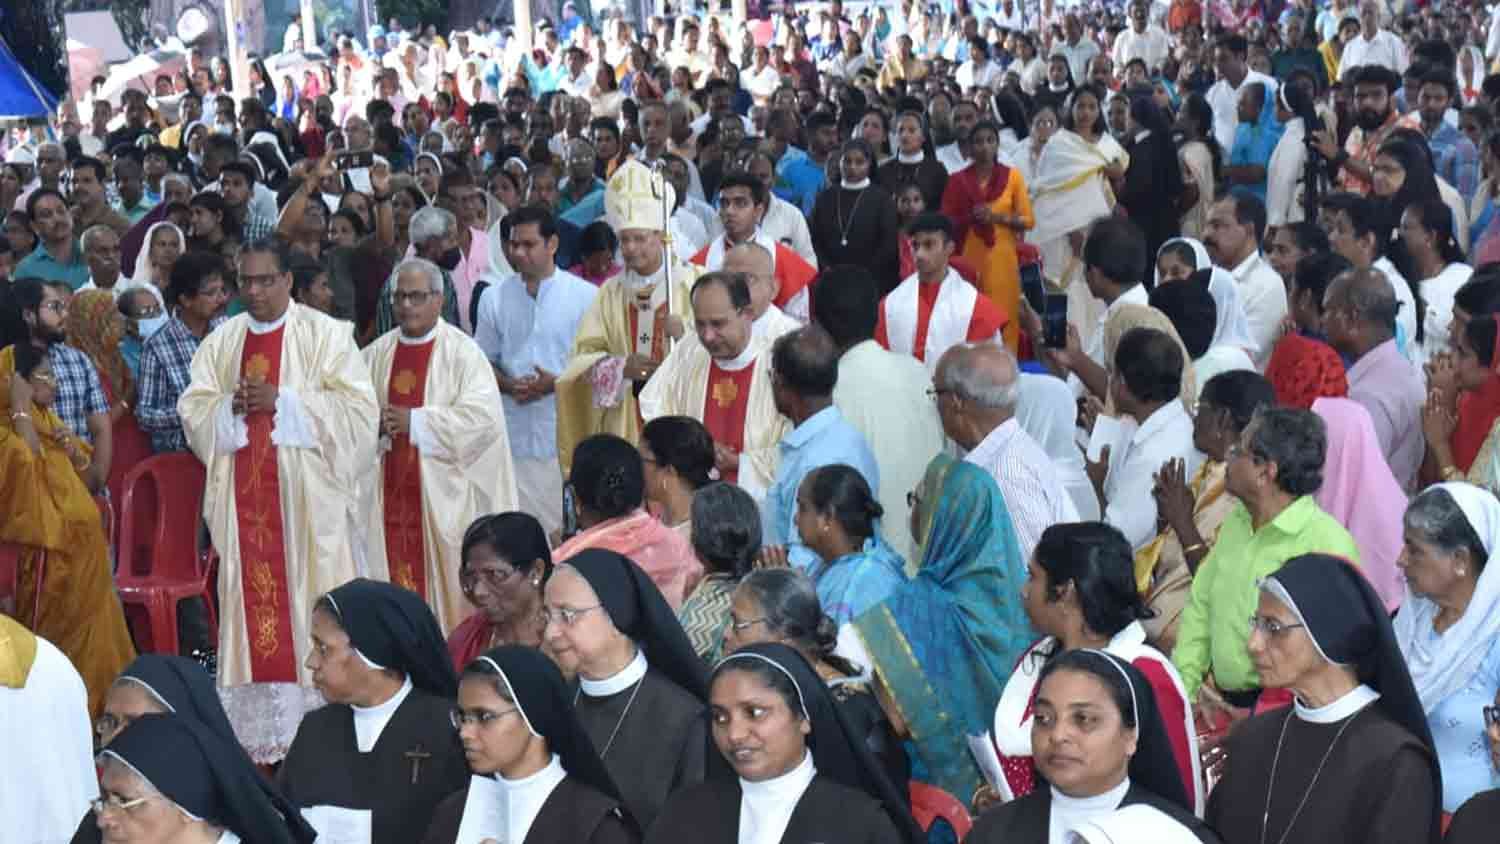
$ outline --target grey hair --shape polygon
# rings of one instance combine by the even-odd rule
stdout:
[[[940,385],[949,389],[964,399],[986,408],[1012,411],[1018,406],[1020,388],[1019,383],[1019,366],[1007,348],[990,343],[965,343],[960,346],[960,352],[954,356],[950,365],[944,369],[944,383]],[[992,367],[982,366],[980,357],[976,352],[985,347],[997,350],[1008,363],[1010,375],[1008,383],[1002,383],[999,371]]]
[[[409,224],[409,241],[414,245],[445,236],[456,229],[456,218],[450,211],[434,206],[427,206],[418,210],[413,216]]]
[[[397,281],[404,272],[413,272],[426,277],[428,291],[438,293],[444,291],[444,280],[442,270],[434,263],[426,259],[413,257],[405,259],[397,266],[393,274],[393,279]]]
[[[110,226],[103,224],[97,224],[90,227],[83,232],[80,241],[83,249],[86,253],[91,249],[92,243],[102,234],[115,232]]]
[[[837,639],[837,628],[821,607],[815,584],[804,572],[786,568],[753,569],[742,581],[740,587],[746,590],[759,606],[767,629],[788,641],[794,647],[802,647],[817,655],[831,654]]]
[[[164,185],[169,182],[174,183],[180,182],[191,190],[192,184],[188,177],[183,173],[172,171],[164,175],[163,180]]]
[[[1334,304],[1346,307],[1359,322],[1380,326],[1394,332],[1398,314],[1402,304],[1397,298],[1389,280],[1381,271],[1373,269],[1347,271],[1336,278],[1332,286],[1333,296],[1327,296]]]
[[[762,544],[762,528],[759,510],[753,498],[740,487],[722,482],[715,482],[702,487],[693,496],[691,508],[691,541],[694,549],[710,571],[725,573],[739,578],[751,571]]]
[[[1249,452],[1256,460],[1277,464],[1277,487],[1294,496],[1310,495],[1321,489],[1327,445],[1326,427],[1322,417],[1310,410],[1291,408],[1262,407],[1256,410],[1249,427]]]
[[[1425,490],[1412,499],[1403,517],[1404,528],[1422,541],[1433,546],[1443,553],[1452,555],[1462,551],[1467,551],[1476,573],[1483,569],[1488,555],[1481,539],[1452,495],[1445,489],[1434,487]]]

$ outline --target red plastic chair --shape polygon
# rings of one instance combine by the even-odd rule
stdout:
[[[198,540],[206,476],[204,466],[190,453],[154,455],[131,469],[124,480],[116,575],[117,590],[127,609],[137,607],[144,611],[145,636],[137,634],[135,638],[148,652],[178,654],[177,608],[182,600],[200,596],[204,601],[211,636],[217,640],[217,621],[213,595],[212,552],[200,553]]]
[[[924,831],[928,831],[937,819],[945,820],[953,829],[960,843],[966,838],[972,826],[972,819],[967,809],[961,802],[945,791],[935,786],[913,780],[909,782],[909,792],[913,817]]]

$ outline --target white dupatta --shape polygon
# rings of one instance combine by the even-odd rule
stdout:
[[[1128,153],[1107,133],[1096,143],[1091,143],[1072,131],[1060,129],[1043,147],[1036,169],[1036,183],[1030,186],[1036,224],[1028,238],[1039,244],[1046,244],[1087,226],[1097,219],[1111,214],[1115,201],[1103,172],[1106,167],[1117,161],[1128,162]]]
[[[939,289],[938,295],[930,314],[922,357],[929,374],[935,373],[940,356],[949,348],[965,341],[978,295],[977,289],[949,267]],[[916,358],[915,339],[918,331],[920,278],[914,273],[887,296],[884,305],[887,335],[892,351],[907,353]]]

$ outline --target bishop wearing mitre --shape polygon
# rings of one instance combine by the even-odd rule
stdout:
[[[381,459],[361,488],[371,501],[366,536],[373,569],[388,568],[390,581],[422,596],[447,635],[471,612],[460,584],[460,551],[466,529],[481,515],[518,510],[516,483],[506,425],[497,383],[485,354],[471,337],[442,319],[444,280],[440,267],[426,259],[408,258],[397,267],[391,299],[398,326],[363,350],[381,407]]]
[[[205,338],[192,359],[189,384],[177,406],[190,449],[207,466],[203,513],[220,559],[218,684],[229,716],[247,750],[260,763],[270,763],[284,756],[302,715],[321,704],[305,662],[312,644],[310,628],[313,605],[319,597],[362,573],[364,540],[356,480],[376,458],[379,403],[348,324],[291,301],[292,276],[276,246],[264,240],[244,246],[236,259],[241,293],[247,312],[230,319]]]
[[[624,270],[604,284],[580,322],[568,367],[556,379],[558,455],[565,476],[570,470],[573,450],[580,441],[595,434],[609,433],[637,443],[642,422],[637,397],[666,356],[691,313],[688,291],[701,270],[679,260],[668,250],[664,210],[675,206],[675,192],[662,174],[635,160],[618,166],[605,191],[606,221],[617,232]]]
[[[703,422],[715,444],[716,466],[722,480],[740,485],[758,499],[774,481],[779,463],[781,441],[792,425],[776,408],[770,374],[770,350],[774,340],[755,335],[750,279],[743,273],[710,271],[694,283],[691,296],[695,333],[674,348],[641,393],[641,412],[647,422],[661,416],[688,416]]]

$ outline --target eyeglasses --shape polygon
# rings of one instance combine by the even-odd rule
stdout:
[[[1482,715],[1486,728],[1494,727],[1498,723],[1500,723],[1500,706],[1484,706],[1482,709]]]
[[[733,631],[739,633],[759,623],[763,623],[767,621],[767,617],[761,617],[739,621],[731,612],[730,619],[730,626]]]
[[[455,707],[449,713],[450,723],[456,731],[466,726],[486,727],[505,716],[518,711],[515,707],[498,712],[480,709],[466,710]]]
[[[56,299],[41,303],[40,308],[43,310],[47,310],[57,314],[65,314],[68,310],[68,304],[66,300]]]
[[[579,618],[589,612],[602,608],[602,603],[591,606],[574,608],[563,607],[551,608],[545,607],[538,613],[544,622],[550,624],[556,622],[565,627],[570,627],[577,623]]]
[[[464,592],[471,592],[481,577],[488,585],[495,586],[503,584],[522,573],[522,569],[512,568],[507,571],[496,568],[465,568],[460,571],[460,584]]]
[[[390,299],[393,305],[399,306],[404,303],[414,306],[420,306],[426,303],[430,298],[439,294],[432,291],[398,291],[391,292]]]
[[[1305,624],[1297,623],[1286,624],[1272,618],[1256,615],[1252,615],[1249,620],[1249,624],[1251,632],[1259,631],[1270,637],[1276,637],[1286,631],[1297,628],[1304,628]]]
[[[133,799],[123,800],[117,795],[111,795],[91,800],[89,805],[96,816],[102,816],[107,811],[117,811],[130,812],[147,802],[156,798],[160,795],[150,794]]]

